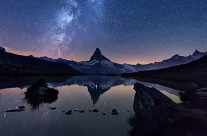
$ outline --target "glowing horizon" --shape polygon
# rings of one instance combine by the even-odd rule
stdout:
[[[89,59],[97,46],[99,47],[104,55],[114,62],[135,64],[139,63],[143,64],[161,61],[177,54],[184,56],[191,54],[196,49],[203,52],[207,50],[207,20],[206,16],[207,12],[207,4],[205,0],[196,1],[192,0],[184,1],[175,1],[167,0],[163,1],[157,0],[141,1],[125,1],[105,0],[65,0],[57,1],[45,0],[25,1],[27,0],[17,1],[6,1],[2,0],[0,4],[0,46],[6,46],[12,51],[19,54],[39,56],[46,56],[54,58],[64,58],[77,61],[85,61]]]
[[[169,55],[164,58],[165,59],[159,58],[159,56],[156,58],[148,58],[144,60],[138,59],[137,60],[133,59],[124,59],[118,60],[120,59],[114,59],[107,56],[102,52],[102,56],[103,55],[109,59],[113,62],[115,62],[121,64],[130,64],[134,65],[139,64],[147,64],[151,63],[160,62],[166,59],[168,59],[174,55],[176,54]],[[5,48],[7,52],[16,54],[18,55],[29,56],[31,55],[35,57],[46,57],[44,56],[55,59],[62,58],[62,57],[54,57],[49,55],[49,56],[43,54],[41,55],[42,54],[37,54],[30,52],[23,52],[19,50],[15,50],[11,48],[4,46],[0,46],[4,48]],[[64,58],[64,56],[63,59],[71,60],[79,62],[82,61],[89,61],[90,57],[94,54],[93,53],[95,50],[90,54],[88,54],[87,57],[79,58],[80,59],[75,58],[77,59],[67,58],[68,57]],[[193,52],[190,54],[180,55],[183,56],[188,56],[193,54]]]

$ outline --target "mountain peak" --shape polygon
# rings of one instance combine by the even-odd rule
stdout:
[[[200,55],[202,53],[200,52],[196,49],[194,53],[193,52],[193,56],[198,55]]]
[[[94,53],[102,54],[99,48],[97,47]]]
[[[95,60],[99,61],[104,60],[106,60],[111,61],[109,59],[102,55],[102,54],[99,48],[96,48],[95,52],[94,53],[90,59],[90,61]]]
[[[174,57],[179,57],[180,55],[179,54],[175,54]]]
[[[29,55],[28,57],[35,58],[33,55]]]
[[[177,54],[176,54],[170,58],[173,59],[177,59],[181,56]]]

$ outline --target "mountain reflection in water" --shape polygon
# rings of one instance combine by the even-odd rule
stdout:
[[[127,86],[135,84],[137,81],[134,79],[127,79],[117,76],[75,76],[70,78],[64,82],[58,83],[50,83],[48,84],[54,87],[65,86],[75,85],[84,86],[85,86],[88,88],[88,92],[90,93],[91,98],[93,102],[94,105],[98,100],[100,96],[111,88],[111,87],[116,86],[123,85]]]
[[[49,135],[53,136],[60,135],[103,135],[126,135],[135,136],[140,135],[146,136],[154,134],[155,135],[189,135],[185,133],[202,135],[205,127],[205,114],[200,115],[199,112],[193,112],[196,114],[191,114],[191,110],[184,108],[183,105],[185,106],[185,101],[182,103],[181,99],[189,100],[186,94],[182,92],[182,98],[180,99],[178,91],[164,86],[142,82],[133,79],[116,76],[97,76],[92,76],[55,77],[24,77],[15,79],[11,79],[6,82],[1,80],[0,89],[0,111],[2,111],[0,115],[0,135],[13,135],[14,132],[17,135],[29,135],[32,133],[36,135]],[[40,80],[45,80],[50,88],[54,88],[58,90],[58,94],[56,96],[48,98],[40,95],[32,97],[33,96],[28,97],[25,93],[30,85]],[[14,107],[22,106],[20,105],[25,105],[25,110],[17,113],[7,113],[3,112],[9,109],[18,109]],[[112,110],[114,109],[119,113],[115,115],[112,115]],[[194,125],[198,123],[198,120],[200,123],[199,128]],[[67,116],[65,113],[69,111],[72,113]],[[98,112],[91,112],[96,108]],[[14,128],[11,133],[9,128]],[[17,122],[21,122],[23,123],[18,125]],[[206,111],[204,108],[203,110],[204,114]],[[7,127],[3,126],[7,123]],[[149,87],[156,87],[153,89]],[[198,113],[200,117],[198,119]]]

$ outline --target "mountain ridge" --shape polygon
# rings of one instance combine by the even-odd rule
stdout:
[[[71,74],[69,75],[81,74],[80,72],[74,69],[70,66],[66,64],[62,63],[54,62],[47,61],[36,58],[32,56],[27,56],[19,55],[11,53],[6,52],[6,50],[4,49],[0,49],[0,66],[1,64],[0,70],[0,74],[12,74],[16,75],[33,74],[37,75],[40,74]]]
[[[183,64],[186,64],[202,57],[207,54],[207,52],[200,52],[196,49],[193,54],[188,56],[181,56],[177,54],[174,55],[168,59],[166,59],[160,62],[156,62],[147,64],[138,64],[134,65],[130,64],[121,64],[113,62],[102,54],[101,50],[98,48],[96,48],[93,54],[88,61],[84,61],[78,62],[61,58],[56,59],[50,58],[46,56],[40,57],[35,57],[31,55],[25,57],[32,59],[44,60],[45,61],[57,63],[63,63],[69,65],[69,67],[86,74],[116,74],[129,73],[133,73],[138,71],[155,70]],[[7,53],[5,49],[1,46],[0,51],[0,52],[5,53]]]
[[[78,70],[84,73],[91,74],[114,74],[131,73],[139,71],[153,70],[165,68],[173,66],[181,65],[182,64],[186,64],[202,57],[202,56],[207,55],[207,52],[200,52],[197,50],[195,50],[193,54],[188,56],[181,56],[177,54],[174,55],[168,59],[166,59],[160,62],[156,62],[147,64],[138,64],[134,65],[130,64],[121,64],[113,62],[102,54],[99,48],[96,48],[96,49],[93,54],[90,58],[89,61],[83,61],[79,62],[68,60],[63,59],[59,58],[55,60],[56,59],[46,58],[46,59],[50,61],[61,62],[69,64],[69,65]]]
[[[181,65],[182,64],[186,64],[193,61],[198,59],[204,56],[205,55],[207,55],[207,51],[205,52],[200,52],[197,50],[195,50],[193,54],[188,56],[181,56],[177,54],[174,55],[168,59],[166,59],[160,62],[156,62],[148,64],[143,64],[145,65],[139,64],[136,65],[139,66],[139,71],[153,70],[165,68],[173,66]]]
[[[123,74],[123,76],[129,76],[145,78],[157,79],[168,80],[172,80],[176,81],[177,80],[182,81],[180,80],[187,81],[199,81],[206,82],[207,80],[207,55],[206,55],[202,57],[189,63],[176,66],[155,70],[144,71],[140,71],[133,73]]]

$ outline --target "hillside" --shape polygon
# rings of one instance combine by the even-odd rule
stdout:
[[[145,78],[160,79],[169,80],[173,80],[190,81],[206,81],[207,79],[207,56],[203,56],[203,57],[197,60],[190,62],[190,63],[177,66],[175,66],[167,68],[156,70],[145,71],[141,71],[134,73],[127,74],[123,74],[123,76],[129,76]]]
[[[64,63],[52,62],[46,61],[32,57],[28,56],[23,56],[10,53],[9,53],[4,50],[0,50],[0,74],[16,74],[14,75],[21,74],[66,74],[73,75],[80,74],[80,72],[74,69],[68,65]]]

